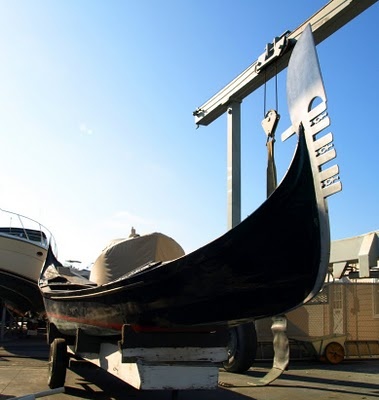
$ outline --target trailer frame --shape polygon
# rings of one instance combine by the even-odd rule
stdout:
[[[70,364],[70,357],[87,361],[101,368],[137,389],[142,390],[185,390],[214,389],[218,387],[219,368],[228,356],[227,349],[229,334],[227,329],[211,332],[198,331],[182,332],[136,332],[130,325],[124,325],[121,335],[117,337],[91,336],[78,329],[74,341],[72,337],[61,338],[55,327],[50,324],[48,338],[50,345],[48,384],[51,389],[64,386],[66,371]]]

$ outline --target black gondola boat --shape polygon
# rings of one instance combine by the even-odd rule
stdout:
[[[238,225],[214,241],[188,254],[170,261],[147,263],[105,284],[97,285],[89,281],[59,276],[52,280],[41,279],[40,284],[48,319],[63,335],[74,336],[79,328],[85,333],[99,336],[118,334],[125,324],[144,330],[159,330],[164,329],[179,330],[210,328],[221,326],[232,326],[255,319],[280,314],[303,304],[317,294],[323,285],[328,266],[330,239],[326,197],[341,190],[337,165],[322,171],[321,166],[335,157],[331,133],[319,138],[315,138],[329,123],[326,108],[326,98],[310,26],[308,25],[293,50],[288,68],[287,94],[293,130],[298,136],[298,144],[290,167],[279,186],[259,208]],[[58,263],[51,251],[46,266]],[[317,97],[321,100],[315,107]]]

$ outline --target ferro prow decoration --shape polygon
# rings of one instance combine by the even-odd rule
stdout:
[[[295,132],[299,135],[304,134],[310,158],[319,211],[321,243],[320,272],[314,290],[306,297],[305,302],[312,298],[321,288],[325,278],[329,261],[330,247],[330,235],[328,211],[326,198],[342,190],[342,186],[339,176],[339,168],[337,164],[322,170],[323,165],[337,157],[333,142],[333,136],[331,132],[319,137],[315,137],[331,124],[327,109],[327,99],[320,69],[319,63],[310,25],[307,25],[293,51],[289,62],[287,76],[287,100],[292,126],[282,134],[283,142]]]

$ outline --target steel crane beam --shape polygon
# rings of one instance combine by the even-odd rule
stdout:
[[[254,62],[239,75],[215,95],[193,112],[196,125],[208,125],[228,110],[229,103],[240,102],[246,97],[282,70],[287,67],[294,43],[308,24],[312,26],[313,34],[316,46],[339,29],[364,11],[379,0],[330,0],[326,5],[293,31],[285,34],[280,38],[275,38],[273,44],[267,45],[266,51]],[[287,49],[280,54],[281,38],[285,37],[288,43]],[[262,66],[262,59],[268,56],[264,62],[265,74],[261,74]],[[270,58],[270,52],[267,50],[271,50],[272,55]]]

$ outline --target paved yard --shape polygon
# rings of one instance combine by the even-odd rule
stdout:
[[[347,361],[335,366],[314,362],[295,361],[290,364],[290,369],[283,374],[277,381],[266,387],[252,387],[249,383],[255,378],[262,377],[270,367],[269,363],[259,362],[246,374],[242,375],[227,373],[221,369],[219,380],[220,384],[218,389],[209,391],[186,391],[175,393],[170,392],[152,391],[148,392],[138,391],[91,364],[76,361],[67,372],[65,392],[44,398],[48,400],[91,399],[99,400],[106,399],[160,400],[175,398],[185,400],[235,400],[252,399],[261,400],[265,399],[276,400],[332,399],[357,400],[379,399],[379,360],[365,360]],[[48,350],[47,345],[42,341],[32,338],[15,341],[4,342],[0,346],[0,400],[48,390],[47,381],[47,360]]]

